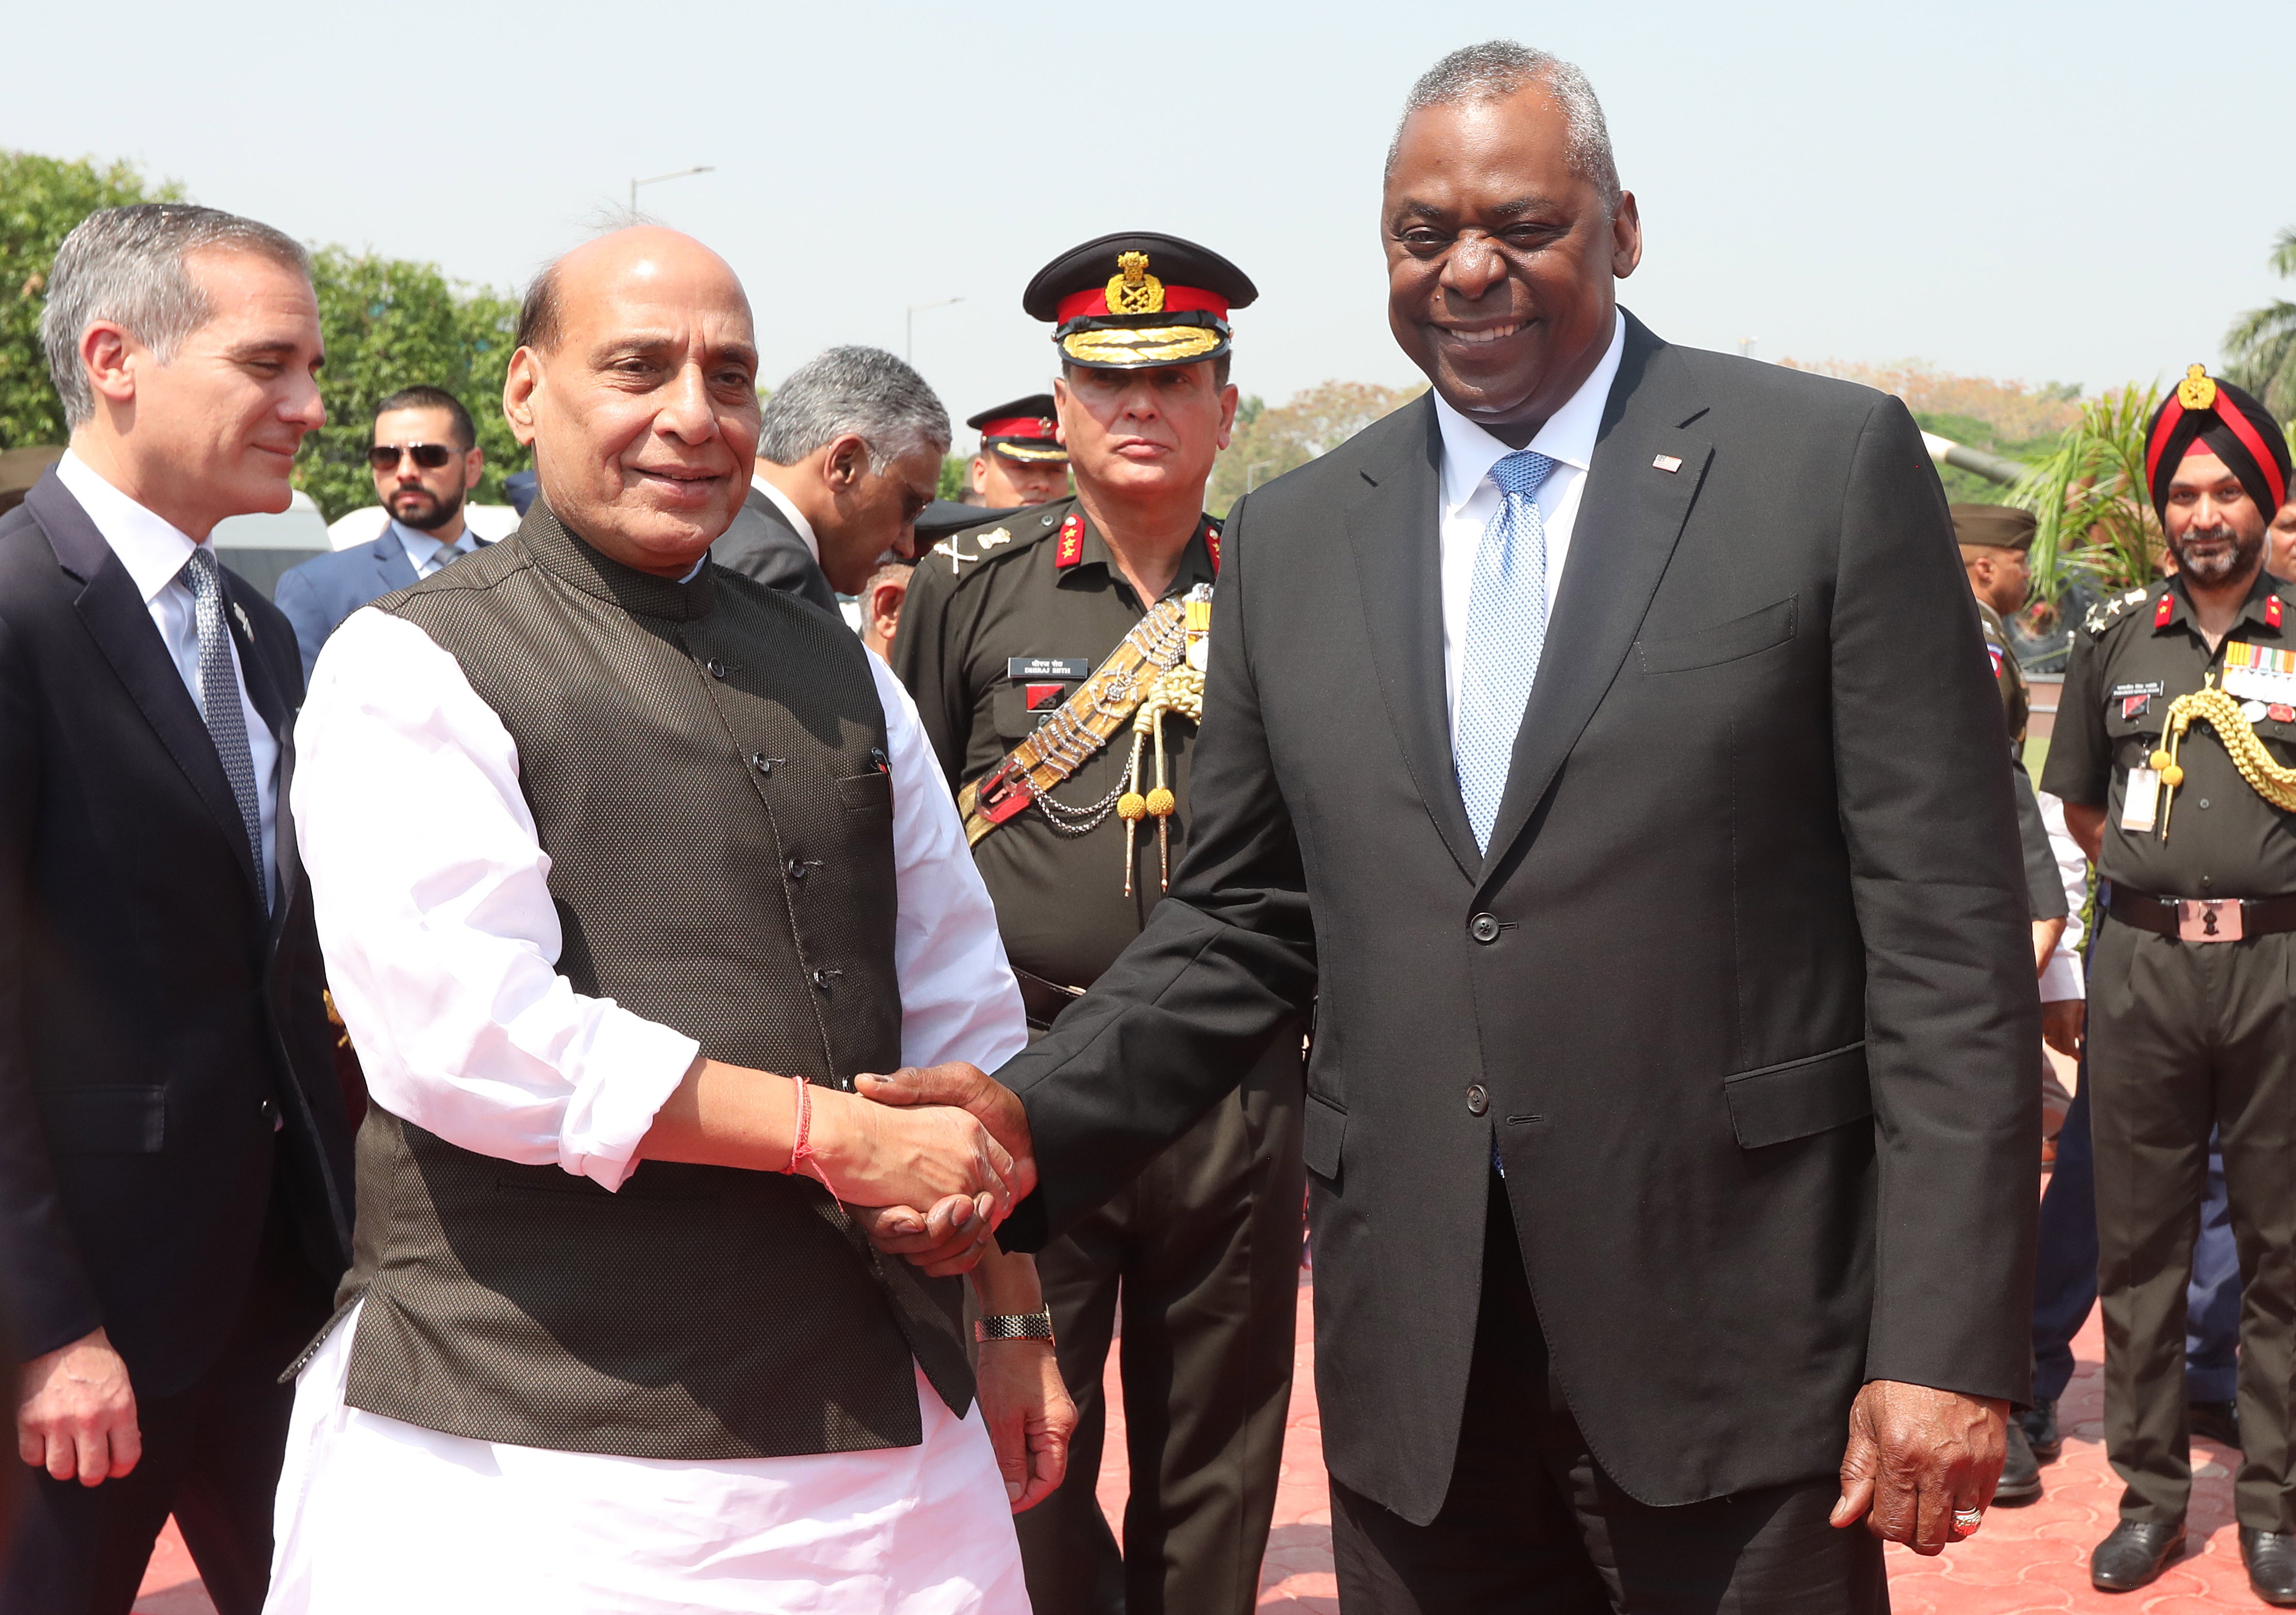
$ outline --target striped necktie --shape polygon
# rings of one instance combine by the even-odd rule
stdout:
[[[201,713],[239,809],[260,884],[268,901],[270,875],[263,852],[259,795],[241,698],[241,690],[226,624],[218,565],[210,551],[196,546],[182,574],[194,595],[199,652],[199,696]]]
[[[1479,548],[1472,586],[1455,725],[1455,767],[1462,796],[1478,846],[1486,852],[1510,771],[1512,755],[1541,657],[1547,618],[1546,534],[1535,495],[1557,462],[1527,449],[1505,455],[1489,473],[1503,496],[1502,509],[1489,520]]]

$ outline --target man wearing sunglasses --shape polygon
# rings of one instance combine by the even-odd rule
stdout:
[[[370,459],[379,502],[390,515],[381,534],[367,542],[311,559],[281,576],[275,600],[295,627],[307,680],[324,641],[348,616],[377,598],[408,586],[483,545],[464,522],[463,502],[479,483],[484,461],[471,416],[456,397],[439,387],[417,385],[400,389],[382,400],[376,411]]]

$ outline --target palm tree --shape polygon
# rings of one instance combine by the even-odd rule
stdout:
[[[2063,434],[2051,455],[2016,486],[2010,502],[2035,512],[2038,528],[2030,555],[2037,596],[2054,601],[2068,591],[2106,594],[2148,584],[2154,575],[2164,538],[2152,504],[2144,473],[2144,428],[2160,400],[2159,388],[2130,386],[2085,403],[2079,421]]]
[[[2238,316],[2223,339],[2230,378],[2260,397],[2272,412],[2284,420],[2296,413],[2296,302],[2281,299]],[[2296,277],[2296,226],[2280,232],[2269,260],[2272,269],[2282,277]]]

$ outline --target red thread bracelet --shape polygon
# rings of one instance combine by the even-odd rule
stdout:
[[[790,1079],[794,1082],[796,1111],[793,1144],[789,1175],[805,1173],[814,1178],[837,1199],[836,1194],[813,1150],[810,1141],[811,1105],[808,1082],[801,1077]]]

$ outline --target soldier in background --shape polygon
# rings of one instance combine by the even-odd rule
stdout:
[[[988,509],[1030,507],[1064,499],[1070,493],[1070,453],[1057,436],[1054,400],[1048,393],[1015,399],[970,416],[965,424],[981,434],[980,446],[968,469],[970,502]]]
[[[2148,487],[2177,565],[2174,575],[2100,605],[2076,635],[2044,779],[2102,876],[2091,974],[2087,1094],[2095,1151],[2100,1287],[2105,1316],[2105,1436],[2109,1457],[2126,1483],[2120,1523],[2091,1556],[2093,1583],[2120,1592],[2149,1584],[2182,1551],[2192,1470],[2183,1368],[2187,1284],[2213,1130],[2218,1135],[2243,1287],[2237,1403],[2243,1454],[2234,1489],[2242,1552],[2253,1589],[2269,1603],[2296,1606],[2296,1455],[2291,1451],[2291,1397],[2296,1369],[2296,1195],[2286,1166],[2296,1140],[2296,591],[2263,570],[2267,524],[2289,496],[2290,453],[2281,428],[2252,397],[2194,365],[2147,426]]]
[[[1032,1024],[1040,1032],[1138,935],[1185,840],[1194,722],[1185,686],[1198,691],[1220,532],[1201,506],[1215,456],[1234,426],[1227,311],[1254,300],[1252,282],[1218,254],[1168,236],[1124,233],[1075,248],[1037,273],[1023,298],[1028,313],[1055,324],[1063,371],[1054,409],[1078,479],[1075,497],[1007,514],[932,547],[915,569],[891,655],[954,787]],[[1080,1412],[1069,1481],[1015,1524],[1037,1615],[1248,1615],[1272,1516],[1291,1381],[1303,1195],[1301,1037],[1296,1026],[1278,1034],[1241,1085],[1121,1194],[1047,1246],[1038,1260],[1062,1374]],[[1107,1415],[1102,1378],[1119,1300],[1130,1493],[1120,1553],[1095,1498]]]
[[[2056,860],[2023,755],[2030,715],[2030,698],[2024,674],[2009,640],[2004,620],[2024,608],[2030,587],[2030,550],[2038,526],[2032,513],[1995,504],[1956,503],[1949,507],[1960,551],[1979,611],[1982,634],[2002,699],[2030,910],[2037,974],[2043,975],[2065,930],[2070,910]],[[2005,1431],[2006,1453],[1994,1502],[2011,1505],[2035,1501],[2042,1493],[2038,1462],[2021,1422],[2012,1418]],[[2059,1089],[2056,1097],[2061,1115],[2071,1098]]]

